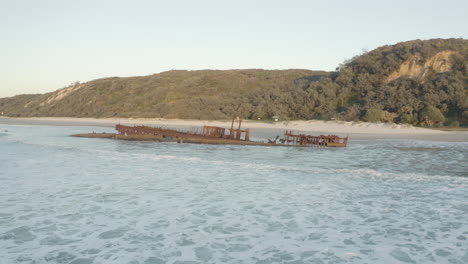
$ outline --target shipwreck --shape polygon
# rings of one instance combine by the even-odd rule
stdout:
[[[301,134],[297,134],[290,130],[285,131],[283,137],[277,136],[274,140],[262,141],[255,141],[250,139],[250,129],[241,129],[242,120],[237,120],[238,124],[234,128],[235,120],[233,120],[229,129],[221,127],[211,126],[203,126],[201,131],[192,132],[180,131],[173,129],[168,129],[159,127],[139,126],[130,126],[118,124],[115,127],[117,133],[88,133],[71,135],[77,137],[102,138],[108,138],[122,140],[139,140],[169,142],[187,143],[204,144],[218,144],[241,145],[272,146],[320,147],[346,147],[348,142],[348,136],[344,137],[340,137],[336,135],[321,135],[317,136]]]

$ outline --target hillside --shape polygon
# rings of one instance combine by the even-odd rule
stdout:
[[[155,117],[193,119],[229,119],[236,116],[249,119],[267,119],[276,114],[283,119],[331,119],[394,122],[428,125],[468,125],[468,39],[435,39],[410,41],[381,47],[356,57],[341,65],[332,73],[303,70],[232,70],[170,71],[148,76],[124,78],[106,78],[70,86],[54,92],[40,95],[22,95],[0,99],[0,110],[9,116],[127,117]]]
[[[295,113],[292,96],[297,91],[307,88],[309,83],[329,73],[303,70],[203,70],[201,71],[170,71],[143,77],[117,78],[111,78],[101,79],[81,84],[75,84],[63,89],[54,92],[41,95],[21,95],[9,98],[0,99],[0,110],[9,116],[57,116],[80,117],[157,117],[191,119],[229,119],[236,116],[240,116],[244,118],[269,117],[278,113],[291,118],[299,118]]]
[[[395,45],[380,47],[368,53],[354,58],[340,67],[337,72],[332,74],[330,81],[338,92],[335,97],[331,96],[329,100],[336,109],[334,115],[342,119],[351,120],[360,119],[373,122],[384,121],[428,125],[468,125],[468,40],[460,39],[436,39],[432,40],[418,40],[399,43]],[[327,80],[320,81],[316,86],[327,86]]]

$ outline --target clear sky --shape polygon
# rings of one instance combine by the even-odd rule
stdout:
[[[297,68],[317,70],[333,70],[343,61],[361,53],[364,48],[370,50],[382,45],[417,39],[446,38],[468,38],[468,0],[435,0],[396,0],[390,1],[368,0],[333,1],[295,0],[282,1],[272,0],[192,0],[142,1],[94,0],[0,0],[0,98],[25,93],[42,93],[56,90],[76,81],[82,82],[105,77],[146,75],[174,69],[227,69],[250,68],[280,69]]]

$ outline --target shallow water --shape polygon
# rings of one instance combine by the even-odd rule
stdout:
[[[102,128],[0,125],[0,263],[270,263],[468,263],[468,142],[459,143],[404,140],[355,140],[345,149],[289,148],[274,147],[203,145],[168,143],[134,142],[68,137],[74,133],[107,130]]]

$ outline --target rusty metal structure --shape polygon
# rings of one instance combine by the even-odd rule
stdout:
[[[286,144],[290,144],[304,146],[313,146],[336,147],[347,147],[348,137],[341,138],[336,135],[329,135],[325,136],[325,135],[316,136],[300,134],[295,134],[291,131],[286,131],[284,135],[285,135],[285,139],[281,140]]]
[[[154,127],[142,126],[128,126],[117,124],[115,127],[119,135],[124,137],[127,136],[154,136],[171,137],[175,138],[180,137],[195,137],[199,136],[201,137],[204,135],[199,135],[195,133],[184,132],[180,132],[175,130],[166,129]]]
[[[221,139],[243,141],[250,141],[250,129],[241,130],[241,124],[242,120],[238,120],[238,127],[236,130],[234,127],[234,119],[232,123],[230,130],[228,128],[229,134],[225,133],[227,129],[221,127],[211,126],[203,126],[202,134],[198,133],[185,132],[169,129],[159,128],[155,127],[141,126],[127,126],[119,124],[115,127],[118,132],[118,135],[122,137],[131,136],[146,136],[150,135],[155,136],[162,136],[163,138],[182,139]],[[244,137],[242,140],[242,134]]]
[[[324,135],[316,136],[301,134],[295,134],[291,131],[286,131],[280,140],[278,135],[274,140],[268,140],[268,142],[250,140],[250,129],[241,129],[242,120],[237,119],[237,128],[233,128],[236,120],[232,120],[231,127],[228,129],[222,127],[210,126],[203,126],[202,132],[191,132],[179,131],[171,129],[143,126],[128,126],[117,124],[115,127],[117,134],[99,134],[95,133],[74,135],[74,136],[85,137],[108,138],[132,140],[172,141],[183,143],[214,144],[260,145],[263,146],[285,146],[308,147],[346,147],[348,142],[348,137],[342,138],[336,135]],[[276,141],[279,139],[279,143]]]
[[[241,140],[242,135],[244,132],[244,140],[249,142],[250,138],[250,129],[241,130],[241,126],[242,120],[238,120],[238,127],[236,130],[234,127],[235,120],[233,119],[231,124],[231,128],[229,130],[228,128],[229,134],[226,134],[226,129],[221,127],[211,126],[205,126],[204,125],[202,134],[206,137],[222,138],[229,139],[237,140]]]

